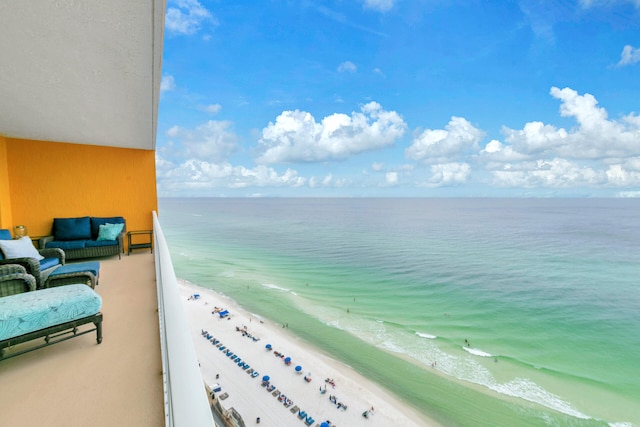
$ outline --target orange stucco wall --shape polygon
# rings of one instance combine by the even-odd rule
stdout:
[[[152,229],[152,211],[157,209],[155,151],[107,147],[5,138],[6,162],[8,189],[7,201],[10,205],[10,220],[13,224],[7,224],[1,216],[2,228],[11,228],[17,224],[26,225],[31,236],[50,235],[53,217],[100,216],[122,216],[127,220],[127,230]],[[0,181],[3,181],[2,170],[0,166]],[[5,204],[3,195],[0,204]],[[0,139],[0,152],[3,143]]]
[[[9,187],[6,146],[6,138],[0,135],[0,228],[10,228],[12,224],[11,209],[11,204]]]

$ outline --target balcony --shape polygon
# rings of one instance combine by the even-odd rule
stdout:
[[[153,255],[148,252],[138,251],[119,260],[114,257],[101,260],[100,282],[96,289],[103,299],[103,342],[97,346],[94,332],[0,362],[0,411],[3,425],[28,426],[36,425],[59,426],[78,425],[93,426],[135,425],[140,426],[179,425],[206,425],[199,421],[211,416],[209,408],[202,405],[206,400],[196,360],[182,350],[189,346],[182,343],[180,329],[184,318],[179,300],[172,298],[172,288],[175,284],[175,277],[164,239],[156,218],[156,249]],[[156,270],[162,284],[159,300],[156,284]],[[158,311],[160,299],[162,326],[162,351]],[[186,392],[195,393],[199,398],[187,397]]]

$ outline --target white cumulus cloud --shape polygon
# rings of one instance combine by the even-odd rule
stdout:
[[[434,130],[428,129],[424,131],[414,139],[412,144],[405,152],[408,158],[418,161],[423,161],[427,163],[444,163],[470,150],[477,151],[478,147],[478,143],[484,135],[483,131],[474,127],[470,122],[463,118],[454,116],[444,129],[440,129]]]
[[[539,160],[519,163],[517,164],[507,164],[503,170],[492,171],[494,184],[503,187],[514,187],[533,188],[537,187],[556,188],[564,188],[586,186],[596,186],[606,183],[606,177],[603,173],[586,166],[560,158],[556,158],[549,160]]]
[[[337,71],[342,73],[343,72],[355,73],[357,70],[357,68],[355,64],[349,61],[345,61],[338,66]]]
[[[630,187],[631,186],[635,187],[640,186],[640,170],[632,170],[626,169],[620,164],[616,165],[611,165],[606,172],[608,183],[614,186]]]
[[[195,194],[216,188],[225,188],[234,189],[254,187],[302,187],[306,182],[305,178],[298,176],[298,171],[287,169],[279,174],[275,169],[261,165],[251,168],[240,166],[234,166],[227,162],[213,163],[195,159],[190,159],[178,165],[174,165],[167,161],[157,157],[157,167],[158,180],[163,192],[169,193],[178,190],[182,194],[186,193]]]
[[[635,48],[630,45],[626,45],[623,49],[620,60],[617,65],[619,66],[631,65],[640,62],[640,48]]]
[[[237,137],[232,130],[233,123],[229,121],[220,121],[210,120],[198,126],[194,129],[185,129],[178,126],[174,126],[167,131],[167,136],[176,139],[184,149],[182,157],[199,159],[208,161],[219,162],[228,158],[237,148]]]
[[[520,130],[503,129],[505,136],[505,141],[510,144],[515,151],[522,154],[544,156],[548,158],[556,155],[563,158],[584,159],[595,159],[611,157],[626,157],[640,154],[640,146],[637,142],[640,137],[640,121],[637,116],[631,114],[620,121],[609,120],[606,110],[598,105],[596,98],[590,94],[579,95],[576,91],[570,88],[561,89],[552,87],[550,93],[553,97],[561,101],[560,114],[564,117],[572,117],[578,122],[578,127],[569,131],[539,122],[532,122],[525,124],[524,128]]]
[[[453,162],[449,163],[431,165],[431,172],[432,176],[429,183],[436,186],[447,186],[461,184],[468,181],[471,169],[470,165],[466,163]]]
[[[313,162],[332,160],[343,160],[353,155],[390,146],[405,133],[407,125],[398,113],[384,110],[377,102],[371,102],[361,107],[361,112],[353,112],[349,115],[336,113],[324,118],[319,124],[310,113],[298,110],[282,112],[275,121],[263,129],[259,145],[263,153],[257,160],[260,163]]]
[[[206,105],[199,105],[197,108],[200,110],[210,114],[214,115],[220,112],[222,108],[223,107],[219,104],[210,104]]]
[[[167,8],[165,19],[165,27],[168,32],[189,35],[193,34],[199,30],[204,22],[208,20],[215,22],[211,13],[196,0],[177,0],[169,3],[173,4]]]
[[[393,186],[397,185],[399,181],[399,177],[397,172],[387,172],[385,175],[385,180],[387,185]]]
[[[382,12],[385,12],[391,9],[394,5],[394,0],[364,0],[364,4],[365,8],[367,8]]]
[[[174,89],[175,87],[175,80],[173,76],[171,75],[163,75],[161,81],[160,88],[161,92],[169,91]]]

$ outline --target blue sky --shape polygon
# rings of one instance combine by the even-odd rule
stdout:
[[[563,0],[479,1],[415,0],[249,1],[167,0],[167,7],[157,145],[158,192],[160,196],[450,197],[542,197],[565,196],[640,197],[640,0]]]

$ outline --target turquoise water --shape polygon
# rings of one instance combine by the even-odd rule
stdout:
[[[640,200],[626,199],[160,199],[159,214],[178,276],[226,294],[251,311],[280,323],[313,345],[378,382],[421,411],[446,425],[493,426],[543,425],[572,426],[593,425],[640,426],[640,234],[638,217]]]

